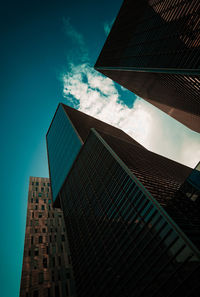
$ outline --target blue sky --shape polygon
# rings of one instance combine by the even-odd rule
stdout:
[[[80,1],[53,1],[49,0],[37,1],[12,1],[7,1],[1,5],[0,19],[1,41],[0,55],[1,71],[0,123],[1,135],[0,160],[1,166],[1,199],[0,232],[1,237],[0,248],[0,283],[1,297],[18,297],[21,273],[23,250],[25,226],[29,176],[48,176],[48,171],[46,153],[45,135],[58,103],[67,102],[63,95],[63,85],[62,76],[66,71],[69,54],[78,45],[66,35],[65,20],[70,19],[70,23],[84,36],[85,43],[90,49],[90,63],[94,64],[106,37],[103,27],[105,22],[110,22],[117,13],[122,1],[94,1],[90,0]]]
[[[97,72],[92,69],[108,34],[110,26],[120,7],[122,0],[109,1],[105,0],[97,1],[90,0],[68,1],[37,0],[33,1],[8,1],[1,8],[0,16],[1,44],[0,52],[1,74],[0,120],[1,138],[0,156],[1,168],[1,203],[0,230],[1,239],[0,248],[0,283],[1,297],[18,297],[21,273],[29,176],[48,177],[45,136],[54,113],[59,102],[63,102],[123,129],[150,149],[186,164],[193,166],[200,160],[199,136],[162,113],[131,93],[125,90]]]

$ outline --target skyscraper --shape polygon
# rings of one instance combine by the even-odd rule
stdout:
[[[72,260],[77,296],[124,296],[167,296],[188,296],[197,297],[199,293],[198,274],[200,270],[199,231],[200,220],[199,216],[200,204],[198,199],[195,201],[181,194],[180,190],[185,181],[191,174],[191,169],[147,150],[120,130],[60,103],[47,134],[47,143],[49,166],[55,205],[61,205],[64,214]]]
[[[49,178],[30,177],[28,199],[27,216],[26,227],[23,262],[20,293],[20,297],[53,297],[74,296],[73,277],[70,259],[70,254],[67,242],[67,239],[63,217],[63,214],[61,210],[52,208],[52,202]]]
[[[139,146],[141,145],[131,138],[131,137],[121,130],[103,122],[78,111],[68,106],[63,104],[59,104],[53,119],[46,136],[47,142],[47,146],[49,165],[49,171],[51,179],[52,193],[54,203],[58,195],[59,191],[72,165],[88,135],[91,128],[93,127],[106,133],[136,144]],[[59,198],[57,201],[59,206]]]
[[[99,71],[152,104],[179,121],[194,131],[200,132],[200,34],[199,30],[200,18],[200,4],[199,0],[194,0],[188,1],[182,0],[178,1],[164,0],[159,1],[155,0],[124,0],[122,6],[96,63],[95,68]]]

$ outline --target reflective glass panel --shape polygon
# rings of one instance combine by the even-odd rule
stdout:
[[[49,160],[50,176],[51,174],[52,191],[53,200],[54,202],[62,185],[81,147],[81,142],[78,136],[61,105],[60,105],[55,116],[48,133],[47,136],[48,154]]]

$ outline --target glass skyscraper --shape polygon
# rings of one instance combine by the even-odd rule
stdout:
[[[63,183],[67,173],[71,167],[81,147],[82,142],[72,125],[71,121],[69,119],[66,115],[63,106],[60,104],[56,112],[55,117],[53,121],[47,134],[48,153],[49,159],[49,164],[52,183],[52,190],[53,202],[57,196],[60,189]]]
[[[79,152],[82,145],[86,139],[91,127],[94,127],[108,133],[115,135],[128,141],[136,143],[132,138],[122,131],[103,122],[79,112],[72,108],[63,104],[59,104],[54,117],[47,133],[46,139],[47,141],[47,146],[49,165],[49,169],[52,184],[52,191],[53,201],[55,201],[58,195],[60,189],[75,159]],[[137,145],[141,145],[138,142]]]
[[[124,0],[122,6],[96,63],[95,68],[102,73],[149,102],[179,121],[194,131],[200,132],[200,34],[199,30],[200,18],[200,4],[199,0],[192,0],[188,1],[182,0],[177,1],[169,0]]]
[[[65,105],[60,103],[47,134],[47,142],[49,165],[51,181],[57,191],[54,197],[54,205],[60,205],[63,210],[73,267],[77,296],[115,296],[119,297],[142,296],[188,296],[195,297],[199,296],[200,248],[200,220],[199,216],[200,206],[199,199],[194,199],[190,196],[185,195],[183,185],[193,175],[191,169],[147,150],[122,131]],[[56,181],[56,170],[52,173],[50,169],[57,166],[55,159],[59,163],[58,174],[62,177],[62,181]],[[64,116],[59,118],[58,113],[62,110]],[[72,161],[69,154],[65,155],[68,148],[71,153]],[[70,141],[64,140],[69,137]]]

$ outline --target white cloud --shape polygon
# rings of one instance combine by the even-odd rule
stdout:
[[[70,18],[63,18],[63,22],[66,35],[74,42],[75,48],[74,46],[75,52],[74,49],[70,56],[74,55],[72,54],[78,55],[81,61],[88,61],[88,51],[85,45],[84,39],[82,35],[77,31],[75,29],[71,24],[70,22]]]
[[[73,104],[78,101],[77,109],[119,128],[123,130],[150,150],[189,166],[194,167],[200,159],[200,135],[188,129],[147,102],[137,96],[132,109],[123,104],[121,94],[126,97],[126,92],[119,93],[113,81],[97,72],[86,62],[79,64],[72,63],[69,65],[68,72],[63,76],[64,88],[63,93],[65,98]],[[72,34],[71,37],[75,36],[75,39],[84,40],[80,38],[76,34]]]
[[[104,31],[107,37],[109,35],[112,25],[113,25],[114,19],[110,22],[105,22],[103,26],[104,27]]]

